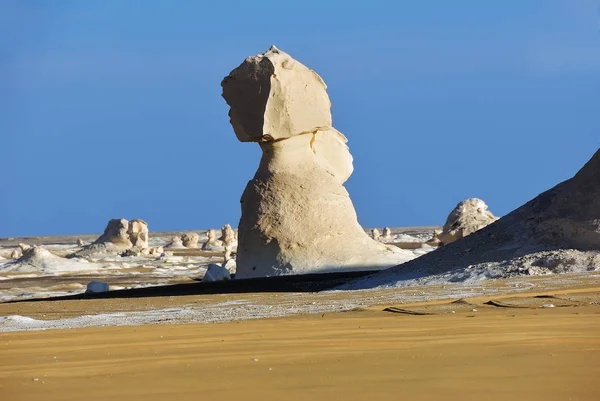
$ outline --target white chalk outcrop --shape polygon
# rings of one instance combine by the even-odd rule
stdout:
[[[207,237],[207,241],[202,245],[202,250],[209,251],[223,251],[224,249],[223,242],[219,239],[218,239],[216,230],[212,229],[211,229],[206,232]]]
[[[194,232],[189,232],[191,233],[184,233],[181,238],[183,246],[187,248],[198,248],[199,236],[200,235]]]
[[[170,249],[182,249],[187,248],[183,245],[182,238],[179,236],[173,236],[170,240],[170,242],[163,248]]]
[[[498,217],[494,216],[488,209],[487,205],[483,200],[476,198],[469,198],[459,203],[452,211],[449,215],[441,233],[436,237],[442,245],[446,245],[475,232],[498,220]]]
[[[111,219],[108,223],[103,234],[97,239],[93,243],[83,246],[82,249],[68,256],[71,257],[103,257],[113,255],[121,254],[135,246],[139,251],[148,247],[148,226],[146,222],[138,219],[130,221],[123,219]]]
[[[220,239],[223,245],[225,253],[224,256],[224,260],[226,261],[230,259],[233,253],[237,251],[238,242],[236,237],[236,233],[229,224],[222,227],[222,235]]]
[[[346,289],[370,288],[379,286],[420,284],[450,282],[554,273],[600,271],[600,150],[597,150],[588,163],[572,178],[543,193],[497,221],[463,238],[410,262],[346,285]]]
[[[380,269],[404,262],[414,257],[413,253],[373,241],[358,223],[356,214],[348,193],[343,185],[353,171],[352,157],[346,144],[347,138],[332,126],[331,107],[325,84],[318,74],[273,46],[264,54],[248,58],[222,81],[223,96],[230,107],[230,121],[239,140],[243,142],[258,142],[263,153],[257,172],[244,191],[241,201],[242,215],[238,229],[237,278],[242,278],[348,270]]]
[[[84,260],[72,259],[67,259],[54,254],[42,247],[33,245],[27,248],[19,258],[15,260],[2,265],[0,268],[0,272],[36,272],[50,274],[55,274],[79,271],[94,270],[102,269],[102,265],[91,263]]]

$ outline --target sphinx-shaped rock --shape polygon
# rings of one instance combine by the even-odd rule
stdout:
[[[358,223],[356,214],[348,193],[343,185],[353,171],[352,159],[344,135],[332,127],[329,99],[324,82],[316,73],[273,46],[264,54],[248,58],[222,81],[223,97],[231,108],[229,114],[232,126],[239,140],[243,142],[259,142],[263,154],[257,172],[244,191],[241,201],[242,215],[238,229],[237,278],[241,278],[360,269],[380,269],[404,262],[415,256],[411,253],[373,241]]]
[[[184,233],[181,238],[182,240],[183,245],[187,248],[198,248],[199,236],[199,234],[192,232],[188,233]]]
[[[222,251],[224,250],[223,243],[220,239],[217,238],[217,234],[216,230],[212,229],[211,229],[207,231],[207,240],[202,246],[202,250],[209,251]]]
[[[491,213],[483,200],[476,198],[469,198],[459,203],[453,210],[448,217],[441,234],[437,237],[442,245],[446,245],[481,229],[499,219]]]

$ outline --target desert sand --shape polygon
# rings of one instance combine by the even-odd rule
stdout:
[[[0,399],[13,401],[26,400],[111,399],[144,400],[305,400],[309,399],[350,400],[481,400],[598,400],[600,395],[597,379],[600,374],[600,288],[582,280],[575,288],[552,291],[478,297],[460,300],[444,300],[396,305],[378,305],[341,313],[326,313],[212,324],[172,324],[0,333]],[[111,300],[89,300],[85,301],[29,302],[1,305],[1,314],[11,311],[27,315],[56,307],[55,317],[93,312],[94,306],[104,309]],[[187,301],[176,297],[128,299],[126,310],[152,308]]]

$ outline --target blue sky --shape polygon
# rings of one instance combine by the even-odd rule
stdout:
[[[227,107],[221,95],[220,80],[248,56],[264,52],[273,43],[319,73],[328,85],[335,127],[348,137],[356,169],[347,184],[362,226],[401,226],[441,224],[457,202],[469,197],[482,197],[496,215],[502,215],[575,173],[600,145],[600,22],[598,1],[577,0],[431,1],[230,1],[60,1],[4,0],[0,2],[0,172],[0,236],[100,233],[109,218],[145,218],[151,231],[201,229],[239,222],[239,196],[258,165],[260,150],[256,144],[238,142],[228,122]]]

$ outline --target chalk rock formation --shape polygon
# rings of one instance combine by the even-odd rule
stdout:
[[[222,241],[217,238],[217,234],[216,230],[212,229],[211,229],[207,231],[207,240],[202,246],[202,250],[209,251],[223,251],[224,249]]]
[[[77,242],[77,246],[81,247],[85,246],[85,242],[81,239],[78,239]]]
[[[63,258],[54,254],[42,247],[34,245],[25,250],[19,258],[5,264],[0,267],[0,272],[25,272],[60,273],[89,270],[97,270],[102,268],[102,265],[90,263],[84,260],[76,260]]]
[[[572,178],[557,185],[490,225],[459,240],[415,260],[345,286],[348,289],[368,288],[385,285],[427,284],[431,279],[438,283],[442,280],[455,281],[555,273],[596,271],[600,270],[600,150],[597,150],[588,163]]]
[[[24,243],[19,243],[18,245],[22,252],[24,252],[30,249],[31,249],[32,246]]]
[[[230,259],[233,252],[237,250],[238,243],[235,232],[229,224],[222,227],[222,235],[220,239],[223,245],[225,252],[224,259],[226,261]]]
[[[385,227],[383,230],[382,236],[379,239],[379,241],[384,242],[392,242],[394,239],[390,228],[389,227]]]
[[[227,269],[230,274],[235,274],[236,272],[237,267],[235,259],[230,259],[226,260],[223,266],[226,270]]]
[[[12,259],[17,259],[21,257],[22,256],[22,252],[20,250],[16,250],[16,249],[11,252],[10,257]]]
[[[376,228],[375,228],[371,230],[371,238],[374,240],[379,241],[380,237],[381,239],[381,234],[379,230]]]
[[[229,280],[231,279],[229,271],[224,267],[218,264],[209,264],[206,272],[201,282],[209,282]]]
[[[149,247],[148,243],[149,235],[148,225],[145,221],[138,219],[130,220],[127,232],[130,240],[132,244],[140,250],[144,249]]]
[[[181,237],[177,236],[175,236],[171,238],[170,241],[164,248],[175,249],[182,249],[186,247],[183,244]]]
[[[102,235],[92,243],[81,247],[83,248],[67,257],[103,257],[113,255],[119,255],[135,246],[140,250],[148,247],[148,224],[142,220],[111,219],[108,223]]]
[[[198,248],[199,236],[199,234],[192,232],[188,233],[186,233],[182,235],[181,239],[182,239],[183,246],[187,248]]]
[[[234,131],[241,142],[258,142],[263,153],[257,172],[244,191],[241,201],[242,215],[238,229],[237,278],[243,278],[360,269],[379,269],[401,263],[415,256],[411,253],[373,241],[358,223],[356,214],[348,193],[343,185],[353,171],[352,158],[348,149],[346,137],[333,127],[329,100],[325,84],[319,75],[273,46],[264,54],[248,58],[222,81],[223,96],[230,107],[229,116]]]
[[[483,200],[476,198],[469,198],[459,203],[449,215],[441,233],[438,237],[441,244],[446,245],[475,232],[499,219],[491,213]]]

